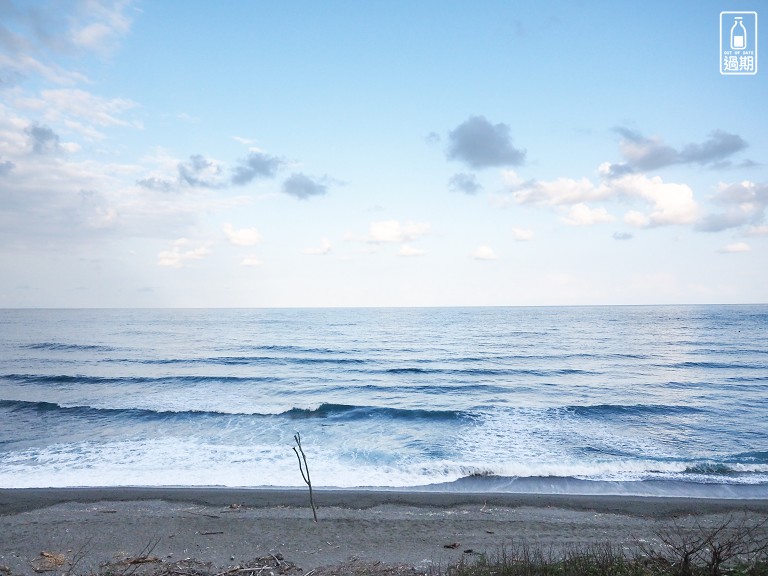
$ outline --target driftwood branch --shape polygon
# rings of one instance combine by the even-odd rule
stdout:
[[[297,446],[292,447],[298,459],[301,474],[304,481],[307,484],[309,491],[310,504],[312,509],[314,522],[317,522],[316,508],[314,503],[312,486],[308,467],[306,457],[301,445],[300,433],[296,433],[294,436]]]

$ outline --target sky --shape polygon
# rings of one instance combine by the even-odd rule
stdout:
[[[252,307],[429,306],[768,303],[768,218],[768,4],[763,1],[698,0],[674,2],[377,0],[343,1],[0,0],[0,307]],[[766,30],[758,37],[756,75],[721,75],[720,12],[755,11]]]

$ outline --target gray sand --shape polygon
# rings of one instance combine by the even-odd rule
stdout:
[[[491,553],[524,542],[556,550],[569,546],[608,542],[634,549],[639,541],[653,541],[658,531],[673,522],[715,524],[732,514],[746,513],[761,518],[768,516],[768,501],[540,495],[343,491],[316,491],[319,522],[314,524],[305,490],[246,490],[215,488],[110,488],[106,489],[54,489],[0,490],[0,569],[9,568],[11,574],[34,574],[33,566],[40,567],[41,552],[64,555],[68,560],[83,555],[75,572],[94,572],[105,562],[137,557],[153,546],[151,555],[167,562],[193,558],[224,568],[255,558],[279,553],[306,572],[318,567],[344,563],[352,558],[418,567],[445,566],[468,553]]]

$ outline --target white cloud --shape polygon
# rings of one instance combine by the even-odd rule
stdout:
[[[524,229],[516,227],[512,229],[513,238],[517,241],[522,241],[520,242],[529,241],[534,238],[534,231],[530,229]]]
[[[232,139],[241,144],[248,146],[253,146],[254,143],[255,145],[255,141],[251,139],[235,135],[236,136],[232,136]],[[261,150],[255,148],[251,148],[251,151],[260,152]]]
[[[625,222],[637,227],[650,227],[672,225],[686,225],[695,223],[700,216],[700,211],[690,187],[684,184],[666,183],[659,177],[649,177],[642,174],[632,173],[603,180],[597,185],[586,178],[579,179],[561,178],[550,181],[534,181],[521,183],[514,173],[506,173],[505,178],[516,202],[520,204],[531,204],[551,207],[572,206],[565,220],[572,225],[587,225],[591,223],[606,222],[612,219],[605,208],[589,208],[585,203],[598,200],[620,199],[639,200],[648,206],[646,211],[632,210],[625,215]]]
[[[84,17],[81,21],[77,21],[70,31],[70,39],[74,45],[94,51],[102,51],[111,49],[119,38],[127,34],[130,30],[132,22],[131,18],[124,13],[134,4],[131,0],[120,0],[113,2],[106,2],[99,0],[87,0],[82,3]]]
[[[700,210],[694,198],[693,190],[687,185],[674,183],[664,183],[660,177],[648,177],[638,174],[631,174],[615,180],[615,185],[618,192],[630,197],[639,198],[650,204],[650,212],[646,215],[647,221],[647,226],[684,225],[695,223],[700,215]]]
[[[100,140],[106,137],[99,129],[111,127],[128,127],[141,128],[141,123],[124,119],[125,113],[137,107],[136,103],[128,99],[120,98],[107,99],[81,89],[68,88],[42,90],[39,97],[17,97],[14,102],[17,108],[29,110],[41,114],[47,123],[60,124],[90,140]]]
[[[246,267],[257,267],[262,265],[262,262],[257,255],[250,255],[241,260],[240,265]]]
[[[407,257],[420,256],[426,253],[424,250],[418,249],[404,243],[401,247],[398,253],[399,256]]]
[[[737,243],[732,243],[725,246],[720,249],[719,252],[724,253],[742,253],[751,251],[750,245],[744,242],[735,242]]]
[[[583,203],[573,205],[569,209],[567,215],[562,218],[564,222],[572,226],[588,226],[599,223],[604,223],[613,221],[614,217],[610,215],[604,207],[592,208]]]
[[[498,258],[496,254],[493,249],[487,246],[480,246],[471,253],[472,258],[479,260],[495,260]]]
[[[10,78],[20,80],[30,75],[41,75],[45,80],[58,84],[72,84],[88,80],[81,74],[64,70],[53,64],[43,63],[29,55],[43,55],[49,59],[62,55],[69,56],[87,51],[103,52],[114,47],[119,39],[130,31],[132,19],[129,13],[133,8],[134,0],[80,0],[76,2],[19,2],[3,3],[2,14],[3,20],[0,33],[2,48],[11,64],[8,68],[3,65],[4,56],[0,56],[0,66],[11,72]]]
[[[759,226],[764,219],[768,203],[768,184],[762,183],[756,183],[747,180],[732,184],[719,183],[717,192],[711,200],[725,208],[722,212],[708,214],[697,223],[696,228],[701,231],[710,232],[718,232],[726,229],[750,226],[747,231]]]
[[[761,225],[759,226],[753,226],[747,229],[746,234],[749,236],[768,236],[768,225]]]
[[[329,239],[324,237],[322,238],[319,246],[306,249],[304,253],[308,255],[325,255],[329,253],[332,248],[332,244]]]
[[[506,187],[513,189],[520,187],[525,181],[513,170],[507,169],[502,169],[501,172],[502,179]]]
[[[190,246],[190,241],[185,238],[180,238],[174,242],[170,250],[163,251],[158,254],[157,265],[167,267],[180,268],[190,261],[199,260],[211,254],[210,243],[208,242],[194,248],[184,249]]]
[[[650,220],[647,216],[640,212],[635,210],[632,210],[627,212],[624,216],[624,221],[629,225],[638,228],[644,228],[650,226]]]
[[[262,241],[262,236],[256,228],[245,228],[237,230],[230,223],[224,223],[223,230],[229,242],[234,245],[239,246],[253,246],[258,244]]]
[[[518,204],[535,204],[551,206],[569,205],[608,198],[614,193],[609,187],[603,184],[596,186],[587,178],[577,180],[569,178],[558,178],[551,181],[531,181],[511,186],[515,200]]]
[[[409,221],[402,224],[398,221],[394,220],[372,222],[369,227],[369,234],[367,240],[372,243],[403,243],[413,241],[422,236],[429,234],[431,230],[430,224],[426,223],[416,223]]]
[[[11,56],[0,53],[0,67],[4,69],[6,76],[16,76],[21,77],[32,74],[39,75],[47,81],[59,85],[72,85],[87,81],[87,77],[80,73],[66,70],[54,64],[45,64],[34,58],[26,54],[18,54]]]

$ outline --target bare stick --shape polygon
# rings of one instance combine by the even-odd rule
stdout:
[[[316,508],[314,503],[312,486],[309,473],[306,457],[301,445],[300,434],[295,433],[294,438],[298,447],[293,447],[293,451],[296,453],[299,464],[301,474],[304,481],[308,486],[309,490],[310,504],[312,508],[314,521],[317,522]]]

